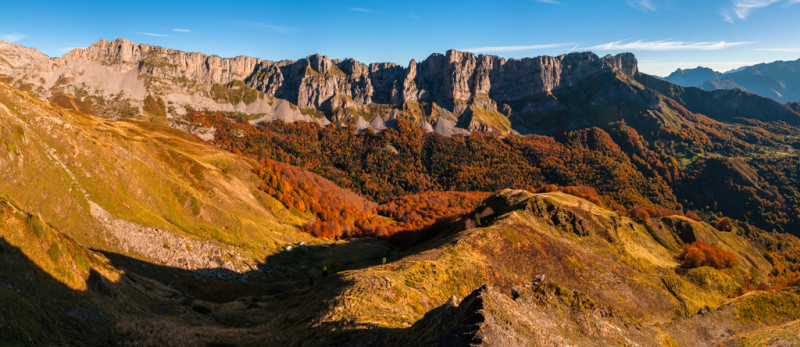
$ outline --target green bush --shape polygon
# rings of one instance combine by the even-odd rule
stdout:
[[[33,228],[33,230],[37,237],[41,238],[45,236],[46,234],[46,228],[43,222],[38,215],[30,215],[27,221],[29,225]]]
[[[60,258],[61,254],[61,250],[58,244],[54,242],[48,250],[48,256],[54,261],[58,261]]]

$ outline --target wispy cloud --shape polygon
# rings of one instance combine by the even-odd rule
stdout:
[[[657,10],[657,7],[653,4],[652,0],[627,0],[627,4],[632,7],[643,11],[648,11],[652,12]]]
[[[799,4],[800,0],[732,0],[731,6],[723,10],[721,13],[725,20],[731,23],[735,22],[737,20],[745,20],[754,11],[782,2],[788,5],[795,4]]]
[[[190,33],[191,31],[190,29],[178,28],[173,28],[172,30],[176,32],[186,33]]]
[[[755,49],[758,51],[763,51],[780,52],[799,53],[800,53],[800,48],[763,48],[759,49]]]
[[[645,64],[649,66],[663,66],[670,67],[674,69],[679,67],[684,69],[698,67],[710,67],[714,66],[735,67],[759,64],[759,61],[677,61],[679,62],[671,61],[638,60],[639,65]]]
[[[233,24],[241,25],[256,28],[264,29],[280,33],[291,33],[296,30],[293,28],[275,25],[267,23],[257,22],[249,22],[245,21],[243,22],[233,22]]]
[[[713,42],[688,42],[667,40],[651,41],[641,41],[627,42],[620,40],[587,48],[591,50],[606,51],[628,50],[635,51],[662,51],[685,50],[719,50],[742,45],[755,43],[746,41],[734,42],[719,41]]]
[[[68,47],[63,47],[58,49],[58,52],[61,53],[66,53],[75,49],[80,48],[84,48],[87,46],[72,46]]]
[[[143,35],[153,37],[169,37],[168,35],[162,34],[153,33],[145,32],[135,32],[135,34]]]
[[[419,19],[420,17],[413,12],[410,12],[409,15],[410,18],[415,19]]]
[[[652,74],[659,76],[667,76],[677,68],[688,69],[701,66],[710,68],[716,71],[728,71],[745,66],[750,66],[763,62],[755,61],[682,61],[678,62],[672,61],[653,61],[639,60],[639,69],[645,73]]]
[[[533,0],[536,2],[548,4],[560,4],[560,2],[555,0]]]
[[[499,52],[512,52],[533,50],[540,49],[545,49],[565,47],[571,45],[568,43],[556,43],[554,44],[524,45],[504,46],[492,46],[471,48],[463,49],[463,51],[471,52],[476,53]]]
[[[19,33],[9,33],[7,34],[2,34],[0,35],[0,39],[1,39],[8,42],[13,43],[17,42],[27,37],[27,35]]]
[[[373,13],[376,11],[369,9],[357,7],[350,7],[352,8],[348,8],[352,11],[364,13]]]

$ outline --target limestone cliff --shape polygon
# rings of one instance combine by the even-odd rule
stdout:
[[[65,106],[111,118],[133,116],[143,113],[167,114],[169,118],[179,116],[188,108],[216,110],[249,114],[260,120],[282,119],[287,121],[306,120],[353,122],[361,115],[373,120],[376,116],[385,121],[399,112],[421,124],[442,118],[465,130],[508,133],[512,131],[508,117],[514,111],[508,105],[524,105],[527,101],[579,83],[587,78],[603,72],[634,75],[638,72],[636,60],[632,54],[600,57],[590,52],[507,60],[501,57],[449,50],[444,54],[434,54],[420,62],[412,61],[405,67],[390,63],[365,64],[352,59],[338,60],[317,54],[294,61],[273,62],[249,57],[224,58],[134,43],[124,39],[111,41],[101,40],[86,48],[77,48],[58,58],[49,58],[36,50],[3,42],[0,47],[0,74],[15,85]],[[164,112],[147,111],[142,107],[148,95],[165,101]],[[491,115],[484,117],[473,117],[476,112]]]

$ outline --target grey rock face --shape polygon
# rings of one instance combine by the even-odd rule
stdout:
[[[371,121],[369,127],[376,131],[379,131],[387,129],[387,127],[384,122],[380,115],[378,115]]]
[[[354,125],[355,129],[355,131],[359,132],[364,130],[370,128],[370,123],[369,123],[360,116],[359,116],[356,121]]]
[[[508,60],[498,57],[451,50],[443,54],[434,54],[421,62],[411,61],[405,68],[392,63],[364,64],[352,59],[336,60],[317,54],[294,61],[273,62],[247,57],[224,58],[197,53],[190,53],[118,39],[110,42],[102,40],[85,49],[74,49],[60,58],[50,59],[34,50],[6,43],[0,46],[0,56],[12,62],[0,68],[0,73],[34,84],[34,90],[41,86],[45,97],[63,90],[70,91],[87,86],[90,93],[108,98],[122,95],[140,106],[147,95],[161,96],[176,109],[191,108],[267,114],[269,119],[312,120],[299,112],[305,109],[321,110],[331,121],[338,122],[357,115],[355,110],[368,111],[377,103],[399,110],[407,105],[428,105],[426,117],[434,119],[439,115],[446,115],[449,120],[436,122],[436,128],[450,129],[446,122],[457,122],[460,115],[472,107],[498,112],[498,105],[506,105],[506,117],[512,113],[507,104],[523,106],[532,99],[576,84],[595,74],[606,72],[633,75],[637,73],[636,58],[631,54],[600,57],[592,53],[574,53],[553,57],[547,56]],[[235,105],[220,99],[214,88],[242,80],[245,86],[260,93],[255,102]],[[297,106],[300,110],[276,106],[273,98],[285,100]],[[558,105],[526,105],[528,111],[551,109]],[[277,114],[286,111],[292,115]]]
[[[423,122],[420,127],[420,128],[429,133],[433,132],[434,130],[434,129],[427,121],[423,121]]]

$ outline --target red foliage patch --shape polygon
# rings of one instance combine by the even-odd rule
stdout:
[[[721,231],[725,231],[729,232],[733,230],[733,224],[730,218],[728,217],[721,217],[723,218],[719,218],[715,224],[716,229]]]
[[[738,263],[736,257],[731,253],[708,244],[703,241],[696,241],[690,244],[685,244],[680,254],[681,266],[688,268],[694,268],[702,266],[710,266],[719,269],[732,267]]]

